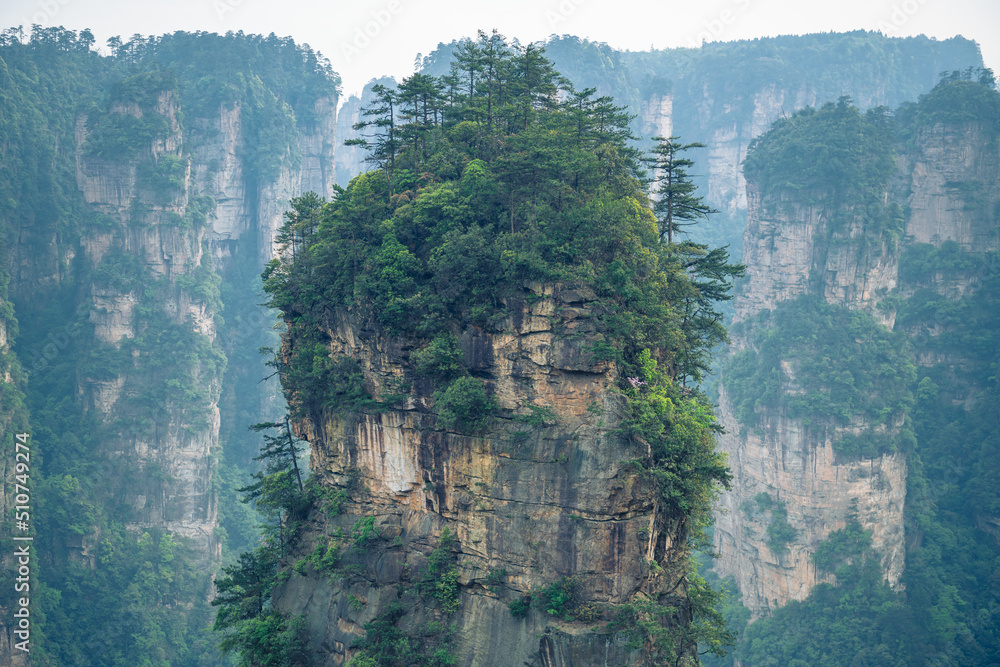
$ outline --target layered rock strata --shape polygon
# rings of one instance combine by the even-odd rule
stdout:
[[[892,190],[885,195],[901,204],[906,212],[905,241],[892,242],[865,228],[860,217],[830,233],[831,210],[809,203],[810,194],[764,193],[752,182],[747,185],[749,212],[744,244],[748,278],[735,302],[736,321],[745,320],[806,293],[821,294],[827,302],[869,312],[889,328],[895,324],[895,311],[878,307],[880,301],[893,293],[908,298],[916,288],[927,287],[954,301],[973,292],[989,266],[977,262],[973,270],[931,274],[919,285],[899,283],[899,259],[909,244],[954,242],[973,257],[1000,248],[994,211],[1000,202],[1000,156],[988,130],[977,123],[939,124],[919,128],[913,141],[897,148],[898,166]],[[870,531],[889,584],[898,585],[905,565],[903,515],[907,466],[902,453],[849,461],[834,454],[833,442],[845,433],[858,433],[867,426],[863,420],[836,428],[812,429],[775,407],[758,410],[759,425],[751,428],[739,423],[722,379],[719,416],[727,431],[719,445],[728,455],[735,476],[732,490],[722,496],[716,515],[716,546],[721,555],[717,570],[734,576],[746,604],[756,617],[790,600],[803,599],[817,583],[833,579],[817,571],[810,559],[819,543],[856,513],[860,524]],[[747,510],[762,491],[784,500],[796,538],[778,555],[767,546],[768,515]],[[962,359],[944,359],[929,349],[916,344],[917,364],[962,363]],[[797,392],[794,364],[782,362],[786,393]],[[905,332],[913,336],[937,336],[940,326]],[[734,335],[733,345],[736,350],[750,346],[748,334]],[[986,530],[996,517],[981,517]]]
[[[274,604],[288,614],[306,613],[312,644],[324,665],[344,665],[366,626],[399,599],[408,607],[399,627],[415,628],[433,620],[455,627],[452,651],[459,665],[644,665],[644,651],[630,649],[626,637],[599,629],[605,625],[571,621],[536,610],[523,619],[514,617],[507,604],[570,577],[579,598],[575,616],[596,621],[615,604],[633,600],[637,594],[656,600],[663,594],[659,563],[667,564],[680,537],[676,525],[654,507],[655,493],[625,464],[645,453],[613,434],[624,408],[609,366],[592,360],[587,350],[597,338],[596,319],[604,309],[589,290],[538,284],[521,299],[507,300],[507,319],[493,331],[469,327],[459,333],[466,365],[498,402],[500,416],[485,434],[470,435],[443,428],[431,410],[433,386],[415,374],[408,343],[342,313],[332,313],[325,324],[332,356],[347,355],[361,362],[367,387],[377,396],[412,383],[413,389],[404,406],[375,413],[327,413],[298,421],[297,431],[312,444],[311,467],[323,484],[353,489],[343,515],[311,514],[305,550],[334,541],[371,516],[379,534],[349,572],[330,577],[310,569],[296,571],[276,592]],[[459,589],[457,611],[451,616],[413,594],[413,588],[446,530],[453,537]],[[676,606],[685,608],[680,588],[672,593]],[[352,559],[348,545],[340,553]]]

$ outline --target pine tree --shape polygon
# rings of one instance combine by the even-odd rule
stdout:
[[[266,512],[279,513],[294,507],[296,498],[303,493],[304,487],[298,465],[299,447],[298,442],[291,433],[288,415],[280,422],[264,422],[250,426],[250,430],[260,432],[270,429],[277,429],[279,435],[263,434],[264,442],[259,455],[252,460],[264,463],[264,469],[252,475],[255,482],[237,491],[246,494],[244,502],[254,501],[258,507]]]
[[[656,191],[658,198],[654,207],[659,225],[661,239],[666,238],[668,244],[673,244],[674,233],[679,233],[682,227],[691,225],[718,212],[704,203],[703,198],[693,195],[696,187],[692,182],[687,170],[694,165],[694,161],[679,155],[690,149],[706,147],[700,143],[681,144],[677,135],[666,138],[658,136],[653,138],[657,143],[652,156],[645,161],[654,169],[653,183],[660,184]]]
[[[387,180],[390,200],[393,194],[393,176],[395,172],[395,160],[399,150],[400,139],[397,127],[397,119],[399,100],[399,91],[381,84],[372,87],[376,102],[370,107],[362,110],[362,115],[367,119],[356,123],[352,128],[357,131],[374,130],[371,134],[364,135],[360,138],[344,141],[347,146],[361,146],[369,150],[366,160],[375,164],[384,170]]]

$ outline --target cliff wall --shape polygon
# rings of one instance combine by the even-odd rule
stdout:
[[[846,433],[858,433],[870,425],[860,416],[845,424],[817,427],[772,405],[759,408],[757,425],[740,425],[722,379],[718,413],[726,432],[719,438],[720,448],[727,453],[734,476],[733,488],[721,496],[716,513],[715,545],[720,557],[715,569],[724,576],[733,575],[743,595],[743,603],[757,616],[793,600],[803,600],[816,584],[833,578],[818,572],[809,557],[831,532],[845,527],[850,511],[871,534],[889,582],[898,585],[905,561],[903,519],[906,485],[906,457],[898,453],[865,460],[847,460],[834,452],[833,443]],[[791,193],[763,194],[754,183],[748,185],[749,216],[744,243],[747,276],[734,303],[735,320],[744,322],[804,295],[819,293],[827,303],[866,310],[891,327],[893,314],[877,310],[877,301],[896,286],[898,257],[889,242],[871,238],[863,217],[855,216],[845,225],[832,230],[834,211],[822,204],[805,204]],[[755,497],[765,492],[786,503],[788,522],[795,532],[795,538],[775,554],[768,542],[769,513],[754,511]],[[789,359],[781,362],[782,392],[792,395],[802,392],[796,378],[797,366]],[[732,336],[733,350],[753,349],[752,322]]]
[[[221,105],[217,119],[197,119],[186,136],[178,120],[179,108],[174,91],[161,92],[153,109],[114,104],[111,114],[156,114],[168,120],[170,132],[128,160],[100,159],[87,154],[87,120],[81,116],[77,125],[78,183],[86,203],[100,218],[114,222],[82,239],[84,254],[99,276],[90,284],[90,317],[96,341],[107,351],[121,349],[124,340],[132,358],[121,372],[80,377],[83,400],[110,429],[102,448],[107,459],[120,468],[113,478],[125,503],[135,511],[130,527],[158,526],[194,540],[200,553],[217,559],[220,550],[215,535],[218,508],[212,481],[214,457],[218,454],[220,422],[219,403],[225,369],[219,327],[221,308],[217,281],[260,269],[275,253],[274,238],[289,200],[308,187],[327,197],[332,191],[336,99],[321,98],[316,104],[317,123],[299,139],[300,159],[296,165],[286,155],[276,179],[259,183],[247,174],[241,104]],[[162,359],[162,346],[143,347],[143,340],[158,337],[163,318],[182,337],[201,342],[194,359],[178,346]],[[141,401],[153,390],[153,383],[191,382],[193,394],[170,396],[162,411]],[[169,157],[184,171],[173,185],[152,190],[145,175],[152,165],[166,164]],[[136,423],[135,412],[145,415],[148,421]],[[248,315],[237,311],[226,314],[237,319]],[[169,371],[156,370],[165,364],[172,367]]]
[[[342,548],[342,559],[354,565],[331,576],[310,568],[293,570],[290,579],[276,590],[274,604],[285,612],[306,614],[312,645],[324,665],[344,665],[366,624],[381,617],[398,598],[409,608],[398,625],[411,631],[433,620],[453,627],[451,650],[459,665],[642,665],[645,653],[629,646],[628,638],[593,625],[616,603],[626,602],[638,594],[657,598],[678,530],[657,510],[652,491],[624,462],[644,454],[612,433],[624,408],[607,364],[593,362],[586,351],[596,335],[596,319],[603,311],[590,290],[537,284],[520,299],[507,301],[508,319],[493,332],[470,327],[461,332],[460,343],[468,369],[484,382],[503,414],[484,435],[470,435],[443,428],[431,410],[431,386],[415,375],[408,343],[342,313],[332,313],[324,326],[332,356],[346,355],[361,362],[366,385],[377,397],[413,382],[414,389],[403,408],[372,414],[325,414],[297,422],[296,431],[313,445],[310,465],[322,484],[352,489],[340,516],[311,513],[300,558],[315,544],[346,544],[342,536],[373,517],[378,537],[356,558]],[[415,597],[414,587],[445,534],[453,536],[459,595],[451,616]],[[516,618],[507,605],[568,577],[579,598],[572,619],[534,609],[524,618]]]
[[[894,327],[913,338],[917,363],[927,367],[944,361],[958,369],[964,362],[959,358],[943,358],[928,342],[949,328],[941,322],[914,326],[912,314],[901,329],[897,324],[897,303],[887,297],[906,298],[927,287],[954,301],[974,292],[983,275],[983,265],[968,259],[956,269],[932,271],[915,282],[912,259],[906,281],[900,268],[914,244],[955,242],[971,259],[997,249],[996,205],[997,150],[990,133],[976,123],[936,123],[919,127],[911,140],[896,144],[896,171],[882,201],[898,203],[906,213],[901,235],[889,235],[862,212],[847,214],[824,201],[822,191],[768,191],[752,180],[747,185],[749,212],[744,244],[747,277],[734,303],[736,327],[732,351],[748,350],[759,355],[755,335],[765,323],[757,316],[805,295],[819,296],[828,304],[871,313],[888,331]],[[835,450],[838,439],[874,428],[863,414],[839,423],[790,412],[787,401],[805,393],[799,363],[789,349],[780,363],[780,399],[761,399],[755,410],[755,423],[742,423],[723,374],[718,413],[726,431],[719,443],[727,453],[735,476],[732,490],[722,495],[716,514],[715,544],[721,556],[716,570],[734,577],[754,618],[793,600],[803,600],[817,583],[835,580],[817,569],[811,559],[821,541],[854,518],[870,533],[888,583],[899,586],[905,565],[907,462],[902,450],[853,457]],[[769,546],[768,528],[774,516],[757,508],[754,500],[763,492],[785,501],[794,538],[776,554]],[[901,412],[883,427],[886,433],[900,432],[906,418]]]

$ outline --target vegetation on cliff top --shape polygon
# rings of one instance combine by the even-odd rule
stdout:
[[[466,43],[457,51],[450,73],[439,78],[415,73],[396,88],[378,87],[376,100],[358,125],[375,169],[356,178],[329,204],[309,195],[294,201],[281,237],[284,255],[264,272],[265,288],[288,324],[281,377],[292,407],[301,414],[332,410],[380,409],[331,395],[333,365],[324,328],[332,326],[331,313],[372,323],[390,334],[407,339],[416,350],[411,361],[435,385],[439,428],[473,432],[489,428],[490,399],[479,379],[470,376],[450,338],[472,325],[500,332],[509,318],[508,304],[532,298],[529,284],[560,283],[590,287],[604,306],[594,358],[616,361],[618,387],[630,406],[620,432],[641,442],[650,455],[632,465],[660,491],[664,511],[685,539],[707,520],[709,503],[718,485],[729,483],[728,468],[713,446],[717,426],[706,398],[690,386],[704,375],[712,348],[726,339],[717,302],[728,299],[730,282],[743,268],[730,264],[726,252],[687,242],[662,240],[646,191],[640,155],[629,145],[628,116],[608,98],[577,90],[558,75],[536,46],[512,47],[499,34],[480,34],[479,41]],[[678,544],[670,577],[687,582],[697,633],[679,635],[658,625],[679,612],[676,608],[622,607],[651,652],[675,657],[700,638],[718,651],[728,638],[713,607],[717,599],[689,569],[688,548]]]
[[[751,348],[738,352],[727,359],[725,367],[726,388],[730,395],[737,419],[743,424],[752,427],[758,424],[758,410],[765,406],[782,410],[790,417],[802,419],[807,426],[844,425],[860,417],[871,429],[858,436],[845,436],[833,444],[838,453],[854,457],[870,457],[912,447],[912,434],[908,428],[898,429],[897,423],[912,404],[912,384],[916,373],[905,336],[891,332],[866,313],[828,304],[818,297],[801,297],[797,300],[780,303],[773,312],[768,311],[739,326],[750,333]]]

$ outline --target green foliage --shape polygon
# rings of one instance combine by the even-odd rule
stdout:
[[[899,595],[893,592],[883,579],[877,558],[869,557],[865,562],[838,571],[839,585],[819,584],[805,602],[793,601],[773,611],[772,616],[756,621],[745,630],[743,641],[736,648],[734,656],[744,664],[809,665],[829,666],[849,664],[868,665],[903,665],[924,663],[919,654],[909,656],[905,648],[906,617]]]
[[[375,525],[376,517],[372,516],[368,516],[358,520],[352,529],[354,537],[355,544],[359,546],[366,546],[371,542],[379,538],[379,531]]]
[[[381,667],[408,667],[413,664],[422,667],[446,667],[455,664],[455,659],[450,650],[454,628],[442,628],[437,624],[429,624],[418,633],[410,634],[404,633],[398,625],[407,612],[406,608],[401,602],[393,602],[378,616],[370,622],[365,624],[365,636],[356,641],[355,647],[362,649],[348,664],[363,667],[370,665]]]
[[[41,643],[41,657],[59,665],[177,664],[186,665],[208,665],[213,658],[209,638],[197,626],[211,621],[207,605],[199,602],[209,591],[210,583],[206,572],[197,566],[189,546],[156,529],[137,535],[128,533],[120,526],[106,526],[95,549],[96,561],[94,570],[83,564],[70,564],[37,586],[38,616],[47,641]],[[176,613],[175,606],[195,603],[188,619]],[[90,620],[87,626],[78,625],[81,618]]]
[[[135,257],[112,249],[88,275],[84,253],[64,254],[79,246],[82,234],[120,232],[118,220],[85,208],[76,180],[76,120],[83,112],[89,132],[83,151],[88,158],[133,161],[145,200],[167,201],[179,192],[187,166],[184,159],[162,154],[154,163],[149,145],[170,130],[160,110],[161,92],[181,104],[178,116],[187,154],[201,139],[184,117],[219,118],[220,100],[195,110],[195,87],[207,99],[229,84],[252,82],[227,101],[242,103],[241,125],[250,150],[244,162],[248,175],[270,159],[267,150],[294,160],[298,127],[315,120],[315,101],[336,86],[336,79],[315,53],[286,39],[181,33],[159,38],[111,39],[112,57],[96,54],[92,33],[36,26],[26,44],[6,30],[0,40],[0,133],[5,139],[0,167],[0,249],[31,253],[59,268],[58,288],[40,284],[30,288],[31,302],[17,303],[27,334],[15,350],[32,372],[29,386],[12,356],[0,353],[0,373],[10,372],[13,383],[0,383],[0,443],[7,440],[8,428],[31,431],[35,440],[32,474],[40,568],[33,572],[32,661],[39,665],[168,665],[190,667],[226,664],[207,629],[211,624],[209,573],[197,554],[167,534],[126,532],[121,526],[136,523],[136,511],[122,487],[156,494],[167,477],[154,462],[138,469],[109,453],[155,437],[188,438],[177,422],[196,430],[210,418],[227,361],[221,353],[223,329],[217,344],[163,313],[163,303],[183,289],[218,313],[219,279],[204,267],[174,267],[186,273],[173,284],[145,275]],[[122,340],[119,348],[93,344],[88,305],[91,285],[137,295],[133,337]],[[83,408],[79,386],[123,376],[119,421],[103,423]],[[256,517],[238,512],[232,491],[220,494],[220,516],[229,540],[244,540]],[[167,217],[166,223],[188,228],[205,225],[215,206],[211,198],[191,192],[185,216]],[[18,335],[2,279],[0,314],[12,336]],[[66,554],[82,546],[96,558],[93,569]],[[219,484],[243,484],[228,465],[218,469]],[[136,198],[132,224],[150,220]],[[7,232],[18,228],[31,231],[13,242]],[[224,404],[223,423],[240,420]],[[285,146],[277,129],[292,122]],[[31,407],[31,423],[18,416],[21,407]],[[247,89],[274,103],[258,104]],[[259,375],[248,382],[226,383],[254,387]],[[56,239],[58,243],[38,246],[38,239]],[[253,291],[254,276],[246,276],[247,291]],[[281,632],[266,622],[261,632]]]
[[[428,556],[427,568],[421,576],[418,582],[418,588],[423,595],[434,598],[440,602],[442,610],[448,614],[454,613],[460,605],[460,585],[458,581],[459,575],[456,563],[457,557],[453,549],[457,541],[448,527],[444,527],[438,546],[434,548]]]
[[[902,592],[894,592],[883,579],[879,555],[872,550],[872,535],[850,514],[846,527],[829,535],[812,555],[818,571],[836,574],[837,586],[819,585],[804,602],[792,602],[750,626],[734,655],[744,664],[835,665],[909,665],[913,664],[990,665],[1000,650],[1000,619],[996,573],[1000,564],[1000,548],[993,537],[982,530],[982,518],[1000,513],[996,483],[1000,418],[996,373],[1000,359],[1000,280],[992,269],[996,260],[992,253],[968,253],[947,240],[938,246],[917,243],[907,248],[900,259],[900,278],[906,298],[896,298],[896,330],[909,334],[915,354],[925,361],[919,372],[892,381],[910,394],[903,407],[908,419],[898,438],[876,427],[834,443],[839,453],[848,449],[862,456],[874,456],[899,446],[907,452],[906,557]],[[923,135],[916,131],[937,123],[990,122],[997,114],[981,115],[977,100],[992,102],[996,94],[990,86],[950,76],[916,105],[900,110],[899,121],[912,141]],[[927,288],[935,277],[978,277],[964,297],[951,300]],[[777,324],[770,335],[786,330],[791,320]],[[962,182],[950,186],[962,190]]]
[[[184,189],[186,184],[187,166],[187,161],[172,155],[162,155],[157,159],[153,159],[140,163],[138,170],[138,176],[144,186],[152,191],[156,202],[162,204],[170,203],[173,197]]]
[[[537,88],[527,89],[522,81],[511,80],[507,89],[514,97],[491,108],[492,86],[475,87],[475,71],[457,69],[453,95],[409,97],[411,91],[434,83],[418,77],[403,83],[398,90],[382,87],[363,127],[377,170],[360,176],[320,212],[315,230],[286,236],[294,258],[274,263],[264,275],[272,306],[282,309],[289,321],[320,319],[320,308],[352,308],[371,317],[393,334],[415,336],[426,354],[446,352],[427,342],[444,331],[460,330],[471,324],[494,329],[502,319],[504,298],[523,299],[525,280],[586,282],[614,306],[608,323],[614,334],[614,347],[631,355],[653,346],[677,355],[674,376],[701,377],[710,349],[726,338],[720,315],[710,304],[727,294],[729,281],[738,271],[726,262],[726,253],[693,244],[675,248],[662,247],[641,181],[638,157],[628,143],[627,116],[607,98],[593,98],[593,90],[568,90],[565,104],[535,97],[537,90],[564,87],[532,48],[521,52],[496,45],[487,57],[470,60],[488,67],[492,57],[502,78],[521,72],[538,77]],[[488,47],[482,42],[467,46],[473,54]]]
[[[540,406],[532,404],[527,404],[529,414],[516,416],[515,421],[527,424],[534,427],[540,427],[549,425],[553,425],[557,423],[557,416],[554,410],[548,406]]]
[[[432,596],[441,603],[441,607],[445,614],[449,614],[454,613],[460,607],[460,593],[459,574],[457,569],[453,568],[442,573],[436,585]]]
[[[292,435],[287,416],[283,422],[268,422],[251,425],[250,430],[261,433],[264,441],[259,453],[253,460],[263,462],[263,468],[252,475],[253,483],[237,490],[245,495],[244,502],[252,502],[265,514],[280,518],[284,513],[299,509],[304,497],[304,486],[299,465],[301,442]],[[264,432],[272,429],[273,434]]]
[[[421,375],[438,382],[449,382],[465,372],[463,354],[459,347],[456,337],[448,332],[437,336],[425,347],[414,353],[415,370]]]
[[[716,607],[724,623],[721,627],[731,634],[727,636],[731,641],[739,642],[750,620],[750,612],[742,603],[741,595],[733,577],[728,575],[725,579],[720,579],[711,569],[707,569],[707,564],[703,556],[700,565],[705,580],[710,586],[710,590],[718,591],[720,597]],[[703,641],[699,646],[700,661],[704,667],[733,667],[732,650],[723,656],[722,646],[717,646],[715,651]],[[725,645],[731,647],[733,643]]]
[[[563,577],[559,580],[532,591],[532,596],[546,613],[552,616],[562,617],[571,621],[572,613],[575,609],[577,602],[576,590],[577,586],[574,580],[569,577]]]
[[[331,357],[327,345],[317,339],[317,332],[300,323],[289,330],[291,334],[302,334],[294,348],[290,350],[286,364],[282,366],[281,380],[294,415],[299,416],[327,407],[335,411],[342,412],[375,408],[379,405],[367,391],[363,374],[357,361],[347,356]]]
[[[322,203],[313,194],[294,200],[280,238],[284,253],[263,274],[265,288],[287,324],[282,375],[291,404],[322,410],[322,391],[334,384],[324,379],[328,346],[319,331],[329,328],[331,311],[348,313],[414,350],[411,360],[418,377],[435,382],[434,405],[440,429],[481,435],[500,414],[482,379],[467,373],[454,334],[475,329],[494,335],[518,326],[533,281],[583,287],[595,293],[601,304],[592,356],[616,362],[618,389],[627,397],[628,413],[617,433],[649,456],[635,462],[635,470],[658,492],[664,513],[681,526],[680,567],[686,577],[689,541],[698,539],[717,488],[731,479],[723,456],[714,450],[717,425],[706,397],[687,386],[705,376],[712,349],[727,339],[718,303],[728,299],[732,278],[742,274],[742,267],[729,263],[728,252],[694,243],[663,242],[643,184],[639,155],[630,144],[629,115],[592,89],[577,90],[557,76],[535,48],[511,48],[499,34],[484,35],[461,46],[448,78],[413,75],[396,87],[378,86],[357,127],[375,169],[354,179],[332,202]],[[458,575],[450,552],[435,550],[418,590],[450,612],[459,604]],[[393,630],[398,616],[374,628],[382,638],[362,646],[367,656],[392,665],[400,642],[408,641]],[[569,582],[559,581],[539,591],[545,611],[566,616],[574,607]],[[554,423],[553,413],[538,405],[519,420],[539,428]],[[720,617],[705,606],[699,633],[721,632]],[[649,622],[660,623],[674,616],[658,613]],[[526,605],[513,604],[512,614],[527,613]],[[531,436],[520,430],[514,438],[524,442]]]
[[[150,149],[151,144],[156,140],[165,138],[169,134],[170,127],[166,118],[159,113],[148,112],[139,117],[123,112],[116,113],[105,109],[92,113],[88,122],[88,133],[84,148],[84,155],[112,161],[131,159]]]
[[[764,195],[764,205],[788,205],[788,195],[793,194],[797,202],[823,205],[833,218],[827,232],[832,236],[840,232],[848,221],[860,221],[868,232],[878,232],[891,244],[896,243],[903,233],[903,214],[899,205],[888,201],[885,195],[896,167],[895,148],[896,129],[886,107],[876,107],[863,114],[852,105],[849,97],[841,97],[837,104],[829,103],[818,109],[807,108],[774,123],[770,130],[752,141],[744,164],[744,172],[748,181],[755,184]]]
[[[84,489],[79,480],[68,474],[61,476],[53,476],[44,480],[40,486],[41,496],[44,500],[39,509],[47,514],[48,518],[56,525],[62,526],[68,533],[78,536],[89,535],[93,530],[98,515],[84,493]]]
[[[317,476],[312,476],[306,481],[305,486],[309,502],[326,516],[331,517],[340,515],[344,504],[348,499],[347,491],[342,488],[322,484]]]
[[[693,225],[696,221],[706,219],[710,215],[718,212],[704,203],[703,198],[694,194],[696,188],[687,170],[694,165],[694,161],[679,155],[684,152],[693,148],[704,148],[705,144],[698,143],[682,144],[677,136],[666,137],[652,137],[657,143],[649,166],[654,170],[654,182],[659,184],[657,191],[658,196],[654,209],[658,216],[658,223],[661,239],[665,237],[672,244],[674,234],[681,231],[681,227]]]
[[[770,130],[753,141],[743,166],[748,179],[753,179],[766,193],[783,190],[804,191],[833,191],[840,200],[836,203],[851,203],[870,192],[876,193],[884,191],[895,168],[893,127],[886,108],[880,107],[863,114],[851,104],[850,98],[843,97],[835,104],[830,102],[819,109],[807,108],[774,123]]]
[[[457,379],[448,385],[446,389],[435,394],[435,404],[441,425],[448,430],[455,430],[465,433],[478,433],[488,428],[492,420],[492,414],[498,408],[495,399],[487,394],[482,381],[469,375]]]
[[[193,228],[198,229],[206,225],[210,217],[214,215],[216,207],[216,202],[211,196],[205,195],[193,195],[189,197],[185,212],[179,221],[179,225],[184,228]]]
[[[264,444],[255,460],[263,462],[263,468],[252,476],[252,483],[238,490],[245,494],[243,502],[253,502],[273,524],[265,533],[262,545],[251,551],[242,553],[235,564],[223,568],[224,576],[216,580],[217,595],[211,605],[219,607],[213,629],[222,634],[218,647],[224,654],[237,654],[241,666],[271,665],[275,667],[288,667],[310,664],[304,616],[290,618],[270,607],[271,591],[279,583],[278,562],[285,555],[295,529],[291,519],[306,512],[310,503],[322,498],[335,499],[336,495],[319,491],[313,481],[307,492],[301,478],[298,461],[298,440],[292,435],[287,417],[281,422],[266,422],[253,425],[250,430],[263,434]],[[339,562],[339,547],[332,543],[318,546],[306,559],[317,571],[331,573]]]
[[[321,543],[317,545],[307,558],[302,562],[312,565],[317,572],[325,573],[332,576],[337,574],[337,569],[341,562],[341,555],[340,548],[332,540],[325,545]]]
[[[517,619],[525,618],[529,612],[532,599],[531,596],[523,596],[509,602],[508,605],[509,610],[512,616]]]
[[[96,283],[125,292],[136,292],[140,288],[143,275],[142,264],[136,255],[118,250],[114,250],[107,253],[102,259],[100,264],[92,271],[91,276]]]
[[[491,568],[488,572],[484,584],[488,590],[497,595],[503,585],[507,573],[505,569],[501,569]]]
[[[648,350],[642,350],[634,363],[624,368],[623,390],[628,402],[629,414],[622,422],[620,429],[624,433],[643,442],[650,449],[650,456],[644,460],[635,462],[635,467],[657,487],[670,516],[685,517],[685,523],[697,534],[699,525],[704,525],[708,518],[711,502],[719,485],[728,487],[731,477],[723,455],[715,450],[715,434],[719,429],[707,400],[702,396],[671,381],[669,374],[663,371]]]
[[[741,423],[752,426],[757,423],[756,410],[762,406],[784,409],[792,417],[802,418],[807,425],[827,422],[844,423],[861,414],[869,424],[890,426],[912,403],[911,385],[916,374],[905,337],[889,331],[868,314],[827,304],[821,298],[801,297],[796,300],[781,303],[774,312],[764,312],[745,326],[752,327],[751,341],[753,347],[729,357],[725,366],[726,385]],[[895,451],[905,434],[895,438],[866,440],[880,447],[879,451]],[[843,440],[843,453],[848,454],[857,440]],[[803,390],[798,392],[785,391],[791,381]],[[783,369],[782,362],[790,364],[792,377]]]
[[[772,498],[767,492],[761,492],[753,498],[758,508],[771,513],[767,528],[767,544],[772,553],[779,555],[785,551],[787,544],[795,539],[797,532],[789,523],[787,519],[787,503],[781,498]]]
[[[941,79],[929,93],[921,95],[917,103],[903,104],[898,113],[901,125],[905,128],[908,138],[913,140],[917,129],[940,123],[951,125],[974,122],[985,123],[988,128],[995,132],[1000,129],[997,118],[1000,114],[1000,94],[997,90],[993,73],[989,68],[969,68],[964,71],[943,72]]]
[[[289,618],[274,609],[245,622],[220,642],[220,647],[225,653],[239,646],[240,653],[239,667],[299,667],[313,664],[308,647],[308,635],[304,615]]]
[[[644,597],[630,603],[617,605],[616,616],[609,625],[610,629],[623,632],[629,637],[629,646],[633,648],[644,648],[660,664],[679,664],[685,651],[693,644],[698,644],[705,652],[714,655],[725,655],[726,647],[734,645],[735,635],[727,629],[719,608],[722,602],[721,594],[713,590],[697,572],[692,570],[687,576],[687,599],[669,598],[659,602]],[[687,613],[691,621],[686,623],[682,616]]]
[[[211,312],[217,313],[222,311],[221,290],[222,278],[212,270],[208,253],[203,253],[202,262],[191,272],[177,276],[175,283],[178,287],[186,291],[194,299],[203,302]]]
[[[976,261],[970,254],[963,251],[957,242],[950,239],[941,243],[939,247],[929,244],[918,243],[908,246],[901,255],[899,261],[899,279],[912,283],[923,283],[935,273],[950,274],[966,272],[976,268]]]
[[[819,570],[827,572],[834,572],[844,562],[857,557],[861,557],[870,552],[871,546],[871,531],[864,529],[856,519],[851,519],[845,528],[832,532],[817,548],[811,557]]]

